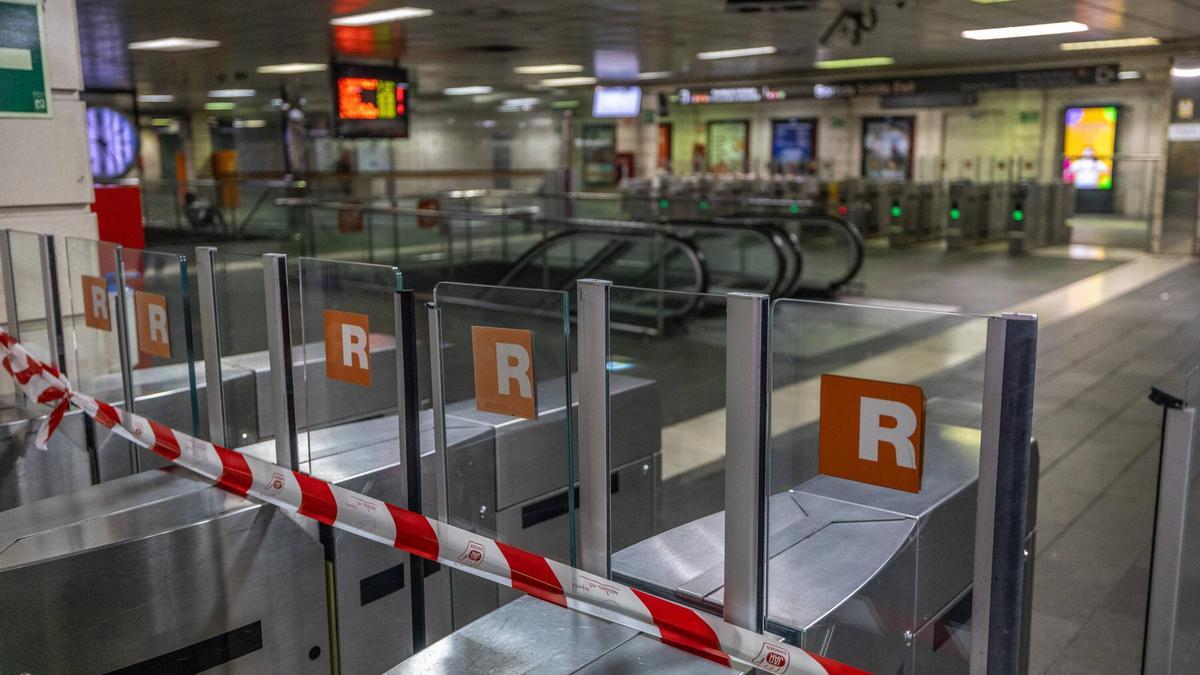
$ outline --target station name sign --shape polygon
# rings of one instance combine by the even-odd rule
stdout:
[[[786,94],[782,89],[774,89],[765,85],[761,87],[716,87],[705,90],[679,89],[676,94],[676,99],[680,105],[695,105],[733,103],[755,103],[765,101],[776,101],[786,99]]]
[[[810,95],[818,99],[846,98],[876,96],[880,97],[971,93],[999,89],[1032,88],[1054,88],[1075,86],[1111,84],[1117,82],[1118,64],[1035,70],[905,78],[877,79],[815,84]]]

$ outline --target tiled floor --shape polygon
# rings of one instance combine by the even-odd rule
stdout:
[[[1190,265],[1088,311],[1044,327],[1040,336],[1034,428],[1042,451],[1031,655],[1031,673],[1134,673],[1139,672],[1156,481],[1160,410],[1146,399],[1151,384],[1161,384],[1180,392],[1183,372],[1200,362],[1200,266]]]

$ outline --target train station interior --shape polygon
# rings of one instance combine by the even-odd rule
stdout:
[[[0,673],[373,673],[1176,674],[1200,672],[1200,2],[1189,0],[208,0],[0,0],[0,649]]]

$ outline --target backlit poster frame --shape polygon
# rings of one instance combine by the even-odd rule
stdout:
[[[916,120],[915,116],[879,116],[862,118],[860,149],[861,164],[860,172],[863,177],[887,180],[908,180],[912,179]],[[893,152],[890,158],[879,157],[879,152],[884,146],[884,141],[879,132],[886,126],[893,127],[897,134],[888,133],[892,140],[888,143],[894,147],[896,140],[905,139],[907,146],[905,156],[898,160]],[[898,171],[901,164],[903,169],[902,173]]]
[[[771,138],[771,172],[792,175],[815,175],[817,170],[818,149],[818,118],[804,118],[791,117],[772,119]],[[785,127],[808,124],[807,141],[808,158],[797,163],[795,168],[789,170],[781,156],[786,152],[798,150],[803,154],[804,144],[797,144],[791,139],[781,137],[781,132]]]
[[[610,187],[616,185],[618,180],[618,173],[616,161],[616,124],[583,124],[581,131],[580,146],[582,161],[583,184],[588,187]]]
[[[1114,211],[1115,203],[1115,188],[1118,180],[1115,162],[1115,157],[1119,151],[1120,121],[1122,117],[1123,107],[1115,103],[1088,103],[1063,106],[1059,116],[1059,156],[1061,160],[1060,180],[1075,184],[1076,211],[1082,213],[1110,213]],[[1109,108],[1114,112],[1111,122],[1112,150],[1106,157],[1103,152],[1096,154],[1101,163],[1107,163],[1108,171],[1107,187],[1082,187],[1072,181],[1067,180],[1069,172],[1073,175],[1078,169],[1072,168],[1079,158],[1072,158],[1068,142],[1068,116],[1071,110],[1104,110]],[[1082,157],[1082,152],[1078,153]]]
[[[747,173],[749,165],[748,157],[749,145],[749,120],[717,120],[707,122],[706,144],[707,170],[714,173]],[[740,143],[740,149],[736,146]]]

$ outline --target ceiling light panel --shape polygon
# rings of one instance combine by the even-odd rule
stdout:
[[[821,69],[834,69],[855,68],[892,65],[894,61],[893,57],[879,56],[874,57],[864,57],[844,59],[837,59],[820,61],[814,62],[814,67]]]
[[[212,90],[208,92],[208,97],[213,98],[244,98],[256,96],[256,90],[252,89],[240,89],[234,88],[232,89],[222,89]]]
[[[1150,37],[1138,37],[1134,38],[1128,38],[1061,43],[1059,48],[1066,51],[1110,49],[1155,46],[1162,43],[1158,38]]]
[[[967,30],[961,33],[963,38],[975,40],[988,40],[1043,36],[1088,31],[1088,26],[1082,23],[1071,21],[1053,23],[1016,26],[989,29]]]
[[[294,74],[327,71],[328,65],[324,63],[298,63],[289,63],[261,66],[256,69],[259,74]]]
[[[571,86],[592,85],[596,83],[597,79],[593,77],[579,76],[581,77],[572,77],[543,79],[538,84],[549,87],[562,86]]]
[[[443,94],[449,96],[481,95],[485,94],[489,94],[493,92],[492,86],[478,85],[472,85],[470,86],[451,87],[443,90]]]
[[[546,64],[542,65],[519,66],[514,68],[514,72],[520,74],[554,74],[582,72],[584,69],[582,65],[572,64]]]
[[[761,46],[757,47],[701,52],[696,55],[697,58],[703,60],[713,60],[768,55],[776,53],[777,49],[773,46]]]
[[[363,26],[394,22],[430,16],[435,12],[430,9],[411,7],[400,7],[391,9],[337,17],[330,20],[330,24],[340,26]]]
[[[169,37],[128,43],[128,48],[132,50],[162,51],[175,52],[214,48],[220,45],[220,41],[180,37]]]

